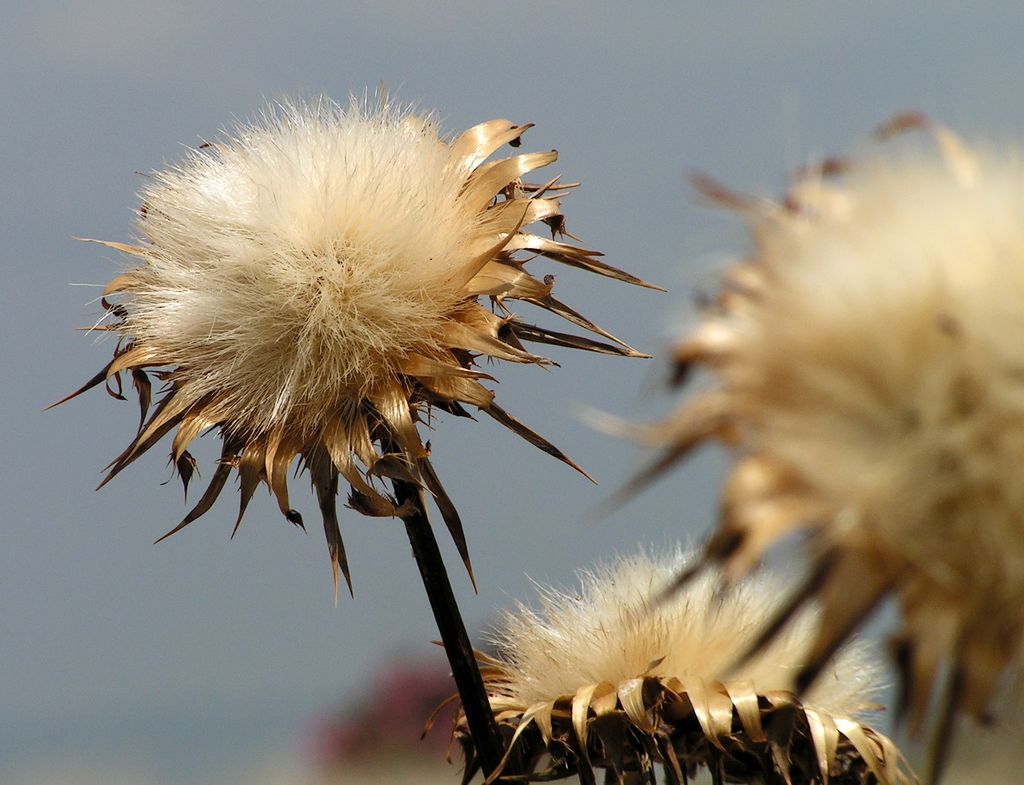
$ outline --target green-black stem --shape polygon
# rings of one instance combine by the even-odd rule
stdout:
[[[502,759],[503,742],[492,712],[473,650],[451,587],[447,572],[427,515],[422,490],[407,480],[392,479],[398,505],[408,504],[413,510],[403,517],[413,554],[418,566],[452,671],[478,759],[486,777],[497,769]]]

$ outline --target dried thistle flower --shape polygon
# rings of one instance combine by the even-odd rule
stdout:
[[[764,618],[776,609],[781,583],[762,572],[721,595],[716,575],[705,574],[662,602],[655,600],[694,559],[679,551],[655,558],[644,552],[582,574],[580,590],[539,589],[539,611],[519,604],[504,616],[496,634],[497,658],[483,658],[482,669],[495,716],[511,738],[508,755],[510,770],[538,780],[578,773],[582,782],[593,782],[595,766],[620,779],[630,772],[643,774],[643,782],[652,782],[654,764],[663,764],[666,781],[678,784],[705,766],[721,781],[769,783],[817,781],[830,778],[833,783],[910,782],[906,767],[892,743],[856,718],[878,707],[872,703],[880,671],[862,644],[848,645],[837,658],[832,669],[801,702],[790,691],[794,670],[815,631],[811,613],[727,677],[728,669],[759,632]],[[456,728],[464,742],[469,741],[462,728]]]
[[[733,579],[749,570],[775,541],[793,531],[810,532],[811,576],[756,644],[769,640],[804,602],[816,596],[825,609],[798,686],[809,685],[842,642],[887,595],[896,595],[903,613],[895,651],[912,732],[923,727],[934,695],[943,692],[934,721],[936,762],[956,712],[982,717],[994,687],[1020,646],[1024,624],[1024,488],[1016,474],[1024,455],[1024,163],[1018,153],[972,151],[945,129],[932,126],[942,155],[884,154],[857,164],[834,161],[801,176],[783,203],[748,199],[705,184],[705,194],[737,211],[746,221],[756,246],[751,256],[727,269],[719,296],[694,332],[674,350],[680,379],[694,364],[711,372],[711,383],[691,397],[668,421],[641,434],[651,443],[667,445],[663,456],[641,483],[673,464],[699,443],[718,439],[739,455],[723,492],[720,524],[706,552]],[[886,126],[884,134],[925,123],[919,116],[903,116]]]
[[[267,484],[288,521],[302,525],[289,500],[286,475],[297,454],[310,473],[324,522],[337,591],[339,568],[352,589],[334,502],[340,479],[350,484],[349,506],[367,515],[390,516],[402,511],[377,480],[387,477],[418,483],[434,496],[467,566],[468,554],[459,516],[434,472],[416,426],[435,409],[467,417],[466,404],[477,408],[541,449],[578,469],[562,452],[502,409],[481,381],[493,378],[476,367],[478,357],[541,365],[552,362],[525,349],[522,342],[537,342],[627,356],[639,354],[552,295],[553,277],[533,278],[523,265],[536,256],[634,284],[649,285],[598,260],[601,254],[552,238],[564,230],[559,198],[569,187],[555,178],[541,185],[525,184],[520,177],[557,159],[556,151],[523,154],[486,162],[504,144],[516,145],[529,126],[496,119],[471,128],[453,141],[440,137],[435,119],[386,104],[374,111],[353,100],[347,110],[327,100],[279,107],[224,140],[194,149],[180,166],[154,173],[142,190],[137,244],[103,243],[140,261],[108,284],[102,300],[110,319],[96,327],[120,336],[113,360],[73,396],[104,382],[120,398],[122,375],[131,375],[143,413],[137,436],[110,465],[104,484],[175,429],[171,457],[186,487],[196,465],[187,448],[203,431],[217,429],[223,442],[220,461],[202,498],[170,535],[207,512],[234,470],[240,479],[241,501],[236,529],[257,486]],[[512,300],[526,301],[602,337],[599,341],[528,324],[507,309]],[[551,227],[552,240],[525,230],[540,221]],[[166,385],[150,414],[153,376]]]

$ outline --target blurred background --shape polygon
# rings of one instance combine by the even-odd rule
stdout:
[[[390,717],[408,728],[410,754],[432,762],[438,782],[458,781],[444,763],[445,727],[423,746],[414,741],[426,712],[449,689],[433,623],[400,522],[346,514],[342,520],[356,594],[334,606],[329,566],[319,526],[304,535],[283,520],[268,496],[257,497],[235,542],[228,541],[237,502],[230,492],[205,518],[157,547],[151,543],[184,516],[181,494],[157,448],[97,494],[100,470],[132,437],[135,403],[111,401],[100,389],[44,415],[42,408],[78,386],[108,360],[112,347],[76,330],[98,318],[98,290],[122,264],[113,252],[72,238],[129,239],[143,173],[179,160],[184,151],[280,97],[326,94],[340,100],[384,83],[397,98],[437,110],[451,134],[495,116],[538,125],[526,136],[523,150],[559,149],[558,173],[584,184],[565,202],[569,229],[615,264],[670,289],[664,295],[557,268],[559,296],[635,346],[657,355],[693,317],[692,303],[714,285],[716,269],[747,242],[736,219],[698,204],[687,177],[702,171],[737,189],[774,195],[801,164],[867,143],[872,128],[897,111],[922,110],[971,138],[1015,139],[1021,134],[1024,12],[1017,2],[820,3],[790,2],[507,3],[379,1],[373,3],[109,0],[71,2],[7,0],[0,37],[0,223],[3,237],[0,531],[0,782],[21,785],[212,785],[317,782],[348,760],[340,781],[403,779],[405,757],[389,755],[396,774],[367,773],[382,742],[367,732]],[[723,457],[707,451],[610,518],[597,519],[592,511],[643,458],[631,446],[589,431],[575,416],[581,404],[648,420],[668,410],[663,360],[627,360],[552,349],[562,368],[499,367],[502,405],[556,442],[601,482],[599,489],[489,421],[444,420],[432,438],[435,464],[465,522],[480,591],[475,596],[450,543],[441,538],[468,625],[479,643],[498,610],[532,594],[532,582],[572,584],[576,570],[619,552],[701,538],[711,523]],[[303,513],[316,511],[300,480],[293,501]],[[212,437],[200,465],[209,476]]]

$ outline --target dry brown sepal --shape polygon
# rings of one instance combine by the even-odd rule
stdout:
[[[755,783],[759,785],[801,785],[805,783],[832,783],[836,785],[907,785],[917,782],[898,749],[888,738],[856,720],[805,707],[790,691],[755,692],[750,681],[681,683],[677,678],[642,676],[616,684],[601,682],[580,687],[576,693],[524,708],[500,695],[504,672],[502,663],[481,654],[481,669],[492,696],[491,705],[509,746],[500,780],[548,781],[576,775],[584,785],[598,782],[598,770],[604,770],[604,781],[654,783],[660,770],[661,782],[682,785],[707,768],[714,783]],[[466,783],[478,769],[470,738],[460,714],[454,731],[466,754]]]

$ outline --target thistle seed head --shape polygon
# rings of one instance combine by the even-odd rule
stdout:
[[[829,777],[836,783],[910,783],[910,773],[892,742],[864,724],[865,714],[878,707],[871,701],[879,689],[880,668],[859,642],[845,647],[828,673],[801,702],[791,691],[798,666],[816,631],[817,615],[807,612],[769,646],[741,662],[767,618],[779,608],[783,582],[762,572],[722,593],[719,577],[706,572],[681,590],[665,595],[679,572],[692,566],[696,556],[678,551],[659,558],[641,553],[582,574],[579,589],[540,589],[537,609],[520,604],[502,618],[495,636],[496,657],[483,657],[482,669],[495,715],[512,738],[506,765],[537,780],[578,773],[583,782],[595,782],[594,767],[621,779],[627,771],[652,777],[654,766],[663,766],[665,782],[683,782],[704,767],[728,782],[810,782]],[[469,774],[475,759],[467,728],[457,724],[457,733],[469,751]]]
[[[600,254],[557,238],[565,230],[560,200],[569,188],[556,177],[538,185],[521,177],[556,160],[555,150],[488,160],[505,144],[516,145],[529,126],[498,120],[481,123],[453,140],[441,135],[435,118],[390,105],[382,95],[381,107],[371,109],[353,100],[346,109],[326,100],[280,106],[222,139],[193,150],[180,165],[153,174],[143,189],[135,244],[104,242],[136,262],[107,286],[102,300],[108,314],[95,329],[115,332],[119,338],[113,361],[72,396],[104,382],[118,398],[128,375],[138,392],[143,416],[135,440],[110,464],[106,482],[173,430],[172,459],[186,487],[196,465],[187,447],[203,432],[215,428],[223,442],[221,457],[205,494],[171,534],[207,512],[234,470],[240,479],[241,502],[236,529],[258,484],[269,486],[288,521],[303,521],[290,504],[286,477],[296,455],[310,472],[326,531],[335,578],[348,572],[335,506],[339,480],[349,483],[348,505],[368,515],[405,514],[381,483],[386,477],[415,483],[434,496],[468,568],[468,552],[459,516],[432,468],[416,425],[436,409],[463,416],[471,405],[560,460],[578,469],[562,452],[496,404],[479,358],[545,366],[552,362],[526,349],[525,341],[627,356],[643,356],[552,295],[554,277],[534,278],[524,265],[536,256],[629,283],[656,288],[599,260]],[[517,299],[558,315],[598,338],[559,332],[521,320],[508,306]],[[552,230],[549,238],[529,230],[542,222]],[[164,383],[154,402],[152,377]]]

